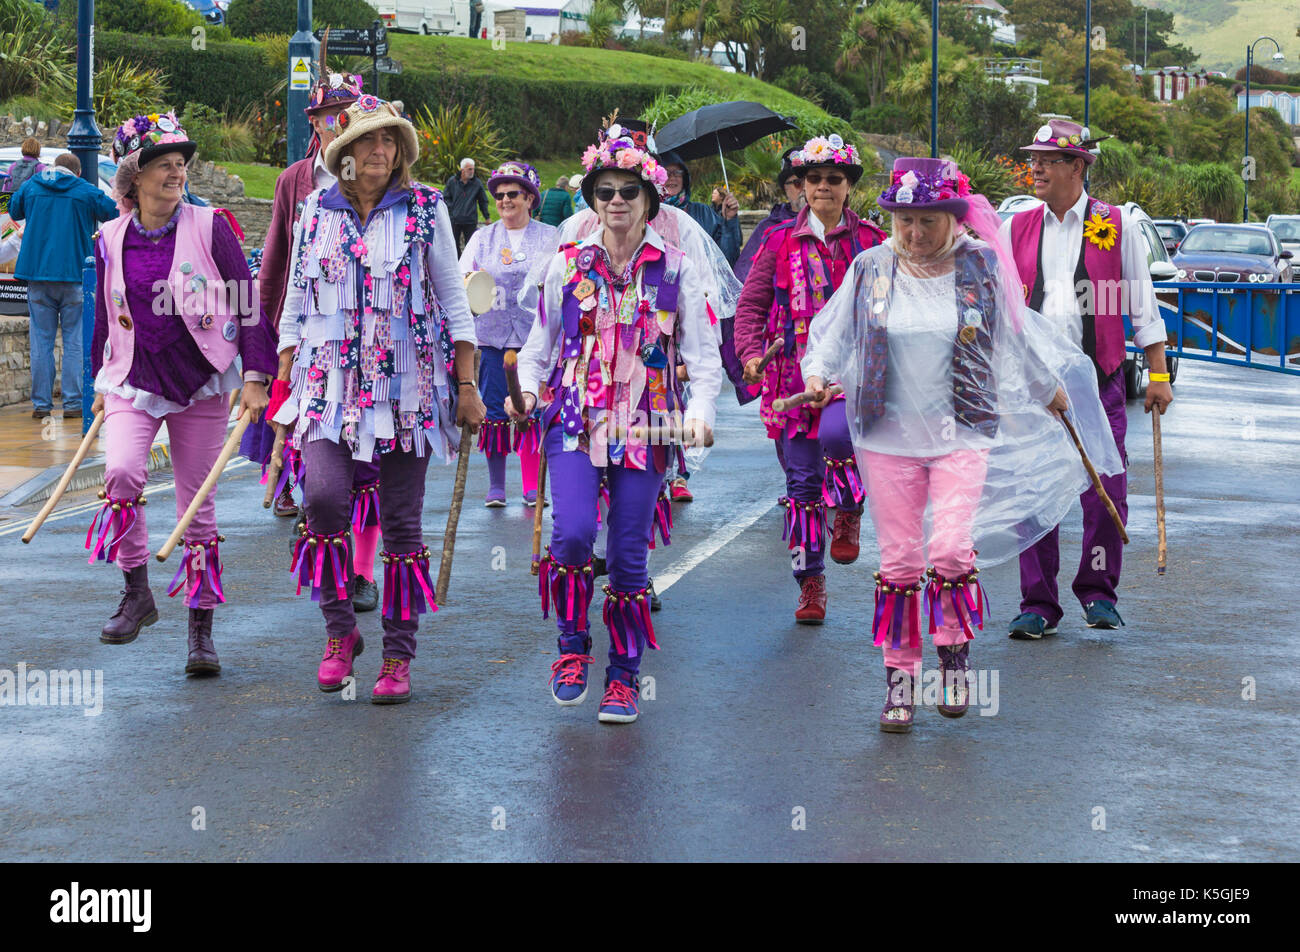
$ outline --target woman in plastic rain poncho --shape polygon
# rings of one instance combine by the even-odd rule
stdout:
[[[879,727],[890,732],[910,731],[922,654],[920,619],[923,602],[939,658],[943,689],[938,711],[949,718],[964,715],[968,704],[969,644],[988,610],[977,569],[1014,557],[1053,528],[1089,482],[1078,454],[1056,415],[1068,413],[1098,471],[1112,473],[1122,469],[1097,393],[1095,375],[1084,353],[1052,333],[1039,314],[1025,308],[1008,251],[997,244],[998,218],[983,195],[971,195],[967,179],[950,160],[899,158],[878,204],[895,215],[892,239],[859,255],[813,327],[801,368],[816,407],[829,402],[828,384],[840,382],[845,390],[854,449],[864,478],[882,562],[875,578],[874,645],[883,646],[888,689]]]

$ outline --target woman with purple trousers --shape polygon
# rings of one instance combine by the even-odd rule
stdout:
[[[551,691],[558,705],[578,705],[586,696],[591,646],[588,611],[595,587],[592,554],[602,476],[609,486],[607,561],[609,580],[602,614],[610,635],[609,665],[598,720],[624,724],[637,720],[638,671],[646,649],[658,647],[651,622],[647,564],[657,500],[674,448],[654,436],[678,427],[689,444],[709,442],[722,375],[721,360],[706,309],[702,277],[694,264],[646,223],[656,215],[666,172],[618,123],[610,125],[584,156],[583,194],[601,226],[579,244],[564,246],[546,270],[541,308],[518,360],[526,415],[540,402],[549,403],[542,416],[543,444],[552,478],[554,517],[551,541],[539,575],[544,617],[554,602],[559,630],[559,658],[552,666]],[[683,402],[675,370],[679,354],[693,382],[690,402]]]
[[[123,214],[102,228],[95,246],[97,287],[95,328],[91,351],[96,393],[94,412],[105,412],[106,488],[86,542],[92,558],[116,562],[125,574],[124,599],[99,636],[107,644],[126,644],[159,618],[147,580],[148,540],[143,508],[150,447],[162,423],[167,426],[175,478],[177,517],[184,513],[217,458],[227,435],[229,391],[242,387],[241,414],[251,410],[255,421],[268,405],[266,386],[276,372],[272,331],[258,303],[244,254],[227,220],[213,210],[183,202],[187,166],[196,149],[172,112],[130,119],[118,129],[111,148],[118,164],[113,193]],[[203,503],[184,538],[185,556],[168,592],[174,596],[183,589],[189,610],[187,674],[216,673],[221,669],[211,635],[214,606],[225,601],[213,492]]]

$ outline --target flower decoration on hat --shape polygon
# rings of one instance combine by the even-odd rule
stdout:
[[[934,202],[968,197],[971,193],[969,178],[959,170],[955,163],[949,161],[932,175],[920,174],[913,170],[893,172],[891,185],[882,192],[881,199],[902,204],[930,204]]]
[[[1094,211],[1084,225],[1084,237],[1094,245],[1104,251],[1109,251],[1114,246],[1117,236],[1117,230],[1113,222]]]
[[[372,112],[379,108],[380,101],[376,96],[369,94],[359,96],[356,105],[362,110],[366,112]]]
[[[860,161],[856,149],[850,144],[845,143],[839,135],[833,135],[829,137],[815,137],[807,141],[802,149],[791,153],[790,158],[791,165],[795,167],[818,164],[860,165]]]
[[[667,181],[667,172],[648,151],[645,144],[648,140],[646,134],[629,131],[616,122],[617,114],[616,110],[605,128],[600,131],[597,143],[589,146],[582,156],[583,167],[586,174],[607,169],[630,172],[637,175],[652,186],[658,194],[662,195],[662,190]]]
[[[146,115],[138,115],[126,121],[117,129],[111,148],[114,159],[119,162],[127,156],[143,148],[169,143],[188,142],[189,139],[175,113],[170,111],[165,113],[154,113]]]

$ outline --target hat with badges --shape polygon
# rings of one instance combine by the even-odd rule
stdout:
[[[509,182],[514,182],[522,186],[533,198],[533,208],[540,204],[540,176],[534,167],[521,161],[509,161],[504,163],[492,172],[487,183],[487,191],[495,197],[496,188],[500,185]]]
[[[815,137],[808,140],[800,150],[790,153],[790,165],[802,175],[811,168],[835,168],[844,172],[852,186],[856,183],[864,172],[858,152],[852,145],[844,142],[838,134],[833,134],[827,137]]]
[[[900,157],[895,159],[890,185],[880,194],[876,202],[881,208],[892,212],[912,209],[948,212],[960,219],[964,218],[969,210],[970,182],[953,160],[924,157]]]
[[[327,62],[327,47],[330,31],[326,29],[321,41],[318,71],[319,80],[309,94],[309,103],[304,112],[310,117],[323,110],[338,107],[345,107],[355,102],[362,96],[363,79],[361,75],[328,72]]]
[[[142,167],[155,158],[168,152],[177,151],[182,153],[186,162],[190,161],[197,147],[184,130],[174,112],[139,115],[126,121],[117,129],[111,148],[114,160],[120,163],[129,156],[135,155],[138,166]]]
[[[1052,118],[1037,130],[1032,144],[1022,147],[1020,151],[1043,152],[1060,152],[1066,156],[1082,158],[1086,164],[1091,165],[1096,160],[1098,153],[1097,144],[1111,136],[1091,138],[1089,129],[1075,122],[1064,119]]]

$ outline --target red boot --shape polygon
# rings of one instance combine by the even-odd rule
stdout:
[[[837,510],[833,526],[830,553],[832,559],[838,564],[851,564],[858,559],[860,546],[859,542],[860,532],[861,512],[849,512],[842,510]]]
[[[796,621],[802,624],[821,625],[825,619],[827,597],[823,575],[806,576],[801,581],[801,592],[795,613]]]

